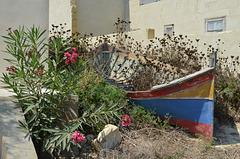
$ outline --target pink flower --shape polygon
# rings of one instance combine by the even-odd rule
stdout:
[[[30,57],[30,50],[27,54],[27,57]]]
[[[72,139],[76,139],[78,135],[78,132],[76,130],[75,133],[69,138]]]
[[[71,59],[66,59],[65,62],[67,65],[71,63],[73,63]]]
[[[126,114],[124,118],[124,116],[120,118],[122,119],[122,126],[126,126],[130,124],[131,120],[129,116]]]
[[[75,63],[78,55],[77,54],[77,53],[74,52],[72,55],[72,58]]]
[[[37,52],[37,55],[35,52],[36,52],[34,49],[31,49],[27,52],[26,53],[27,57],[32,57],[34,54],[36,57],[40,57],[41,53]]]
[[[66,57],[71,57],[71,54],[67,52],[63,55]]]
[[[67,64],[70,64],[76,62],[78,56],[76,52],[75,54],[76,49],[74,48],[72,48],[73,53],[71,56],[71,54],[67,52],[63,55],[68,58],[65,60],[66,65]]]
[[[6,71],[9,71],[9,75],[13,75],[12,74],[17,72],[16,68],[14,67],[16,66],[11,65],[10,67],[6,67]]]
[[[78,136],[76,141],[79,142],[83,141],[85,138],[85,136]]]
[[[81,133],[77,131],[76,130],[72,136],[70,136],[70,139],[72,139],[74,143],[78,143],[84,140],[85,138],[85,136],[81,136]]]
[[[43,70],[41,68],[37,68],[39,69],[35,70],[35,75],[37,75],[41,77],[44,75]]]
[[[77,52],[76,51],[76,48],[73,47],[71,48],[73,53]]]

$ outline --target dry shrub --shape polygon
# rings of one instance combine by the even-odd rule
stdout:
[[[100,158],[120,158],[129,159],[136,158],[141,159],[150,158],[173,159],[177,158],[192,159],[192,158],[197,159],[204,159],[202,158],[215,159],[217,155],[219,158],[227,158],[232,159],[236,158],[236,159],[240,157],[240,151],[238,147],[227,149],[217,149],[213,147],[207,147],[204,142],[203,144],[200,139],[196,139],[188,136],[190,135],[178,129],[169,131],[165,131],[160,129],[152,128],[144,128],[139,130],[126,131],[126,130],[122,132],[123,140],[121,144],[114,150],[102,150],[100,154]]]
[[[92,34],[88,35],[86,34],[82,35],[78,33],[71,35],[69,30],[65,31],[63,25],[57,26],[53,26],[51,32],[53,36],[68,37],[65,39],[69,40],[69,44],[73,44],[79,52],[78,54],[94,61],[94,57],[99,54],[98,49],[99,45],[105,42],[109,44],[114,48],[118,48],[118,51],[122,51],[128,55],[131,54],[135,56],[135,59],[128,59],[129,63],[128,67],[121,66],[122,69],[116,70],[113,75],[116,84],[125,84],[126,88],[125,89],[138,91],[149,90],[153,86],[169,82],[200,70],[208,66],[209,56],[212,52],[217,52],[217,69],[215,91],[216,89],[216,114],[220,117],[225,114],[237,121],[239,121],[240,111],[240,101],[239,96],[240,92],[239,83],[240,83],[239,79],[240,75],[238,74],[240,61],[239,56],[233,57],[235,56],[225,57],[223,53],[226,50],[217,49],[212,45],[208,45],[204,43],[204,48],[199,48],[200,42],[203,42],[199,39],[195,39],[193,40],[183,35],[174,36],[174,37],[155,38],[149,41],[149,44],[145,46],[142,42],[135,41],[135,39],[130,36],[125,32],[129,22],[118,19],[115,25],[118,31],[111,39],[109,36],[100,36],[94,39],[93,41]],[[218,48],[225,43],[218,39],[215,45]]]
[[[119,21],[115,24],[120,31],[116,34],[116,40],[111,41],[111,45],[120,49],[120,51],[124,52],[128,54],[128,55],[124,57],[132,57],[128,59],[128,64],[127,68],[123,69],[119,69],[115,74],[124,74],[120,76],[114,76],[115,80],[119,83],[121,82],[127,84],[131,90],[140,91],[149,90],[152,86],[170,82],[171,81],[185,76],[193,73],[202,69],[203,68],[208,66],[209,57],[210,53],[217,51],[212,45],[205,46],[205,51],[199,49],[198,46],[200,39],[195,39],[194,41],[186,36],[181,35],[170,37],[170,36],[162,38],[155,38],[149,41],[150,42],[146,45],[142,42],[136,41],[126,32],[124,32],[124,29],[128,23],[124,21],[118,20]]]
[[[140,48],[141,44],[137,49],[139,53],[136,54],[137,60],[141,66],[139,70],[138,70],[133,78],[127,81],[128,85],[131,85],[134,89],[139,91],[146,90],[150,89],[152,86],[170,82],[171,81],[183,77],[187,75],[195,72],[201,70],[202,67],[207,64],[202,61],[202,59],[206,60],[205,54],[198,53],[197,47],[192,46],[192,41],[189,39],[186,40],[182,35],[178,35],[180,36],[163,38],[162,39],[156,38],[150,41],[150,44],[145,48]],[[197,42],[200,40],[196,40]]]
[[[211,53],[217,53],[216,78],[215,89],[216,95],[215,106],[215,116],[223,120],[227,118],[239,121],[240,117],[240,72],[239,68],[240,60],[239,56],[225,56],[224,53],[227,50],[220,49],[224,43],[221,39],[217,39],[215,46],[204,43],[205,50],[198,47],[200,39],[195,39],[194,41],[186,36],[180,35],[172,37],[158,38],[152,39],[146,47],[140,42],[136,41],[125,33],[120,31],[119,36],[119,47],[136,56],[136,60],[141,67],[134,67],[120,73],[134,72],[134,75],[129,79],[121,81],[128,84],[129,88],[136,91],[142,91],[151,89],[153,86],[169,82],[175,79],[177,79],[193,73],[209,66],[208,62]]]
[[[216,115],[223,123],[225,119],[227,119],[231,118],[235,121],[240,121],[240,74],[238,69],[239,67],[239,56],[235,57],[231,55],[231,60],[229,63],[227,58],[220,57],[217,64],[215,86],[216,98],[215,105],[217,106],[215,110],[216,114]]]

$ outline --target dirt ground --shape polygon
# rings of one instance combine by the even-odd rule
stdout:
[[[82,153],[81,151],[80,156],[82,157],[77,157],[77,159],[83,158],[86,159],[98,158],[99,159],[240,159],[240,123],[229,122],[219,122],[216,118],[215,120],[214,131],[213,135],[215,139],[213,143],[208,143],[204,142],[204,139],[196,138],[192,134],[188,133],[180,128],[172,127],[172,129],[166,128],[165,130],[152,127],[135,128],[130,126],[121,130],[121,134],[124,140],[113,150],[103,150],[99,153],[97,153],[92,150]],[[65,157],[60,157],[62,159]]]
[[[203,139],[197,138],[183,130],[179,128],[175,128],[172,130],[164,130],[153,128],[144,128],[137,130],[131,130],[131,128],[127,130],[122,131],[123,140],[121,144],[114,150],[102,150],[99,155],[99,158],[110,158],[137,159],[180,159],[178,158],[187,159],[240,159],[240,123],[233,123],[227,122],[223,124],[218,123],[218,121],[216,118],[214,129],[214,138],[215,140],[213,144],[204,142]]]

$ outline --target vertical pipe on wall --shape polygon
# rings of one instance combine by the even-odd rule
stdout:
[[[71,0],[70,4],[71,6],[71,16],[72,20],[71,18],[72,22],[72,26],[71,31],[72,29],[72,34],[77,33],[77,4],[76,0]]]

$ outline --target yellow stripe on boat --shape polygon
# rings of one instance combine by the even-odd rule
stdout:
[[[214,91],[214,82],[212,81],[208,81],[210,82],[207,82],[203,84],[197,86],[190,89],[184,90],[183,91],[168,95],[169,96],[165,96],[165,98],[182,98],[186,97],[199,98],[205,98],[212,99],[213,101]]]

